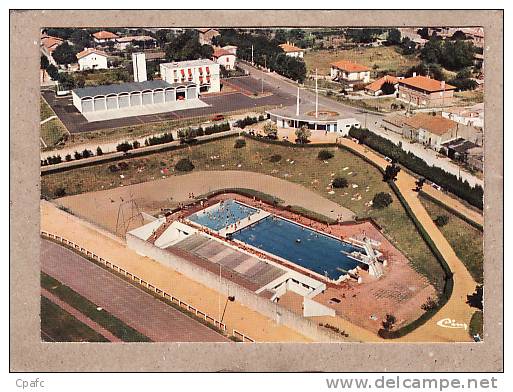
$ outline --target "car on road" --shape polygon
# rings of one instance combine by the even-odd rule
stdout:
[[[220,121],[225,119],[226,118],[222,115],[220,114],[216,114],[218,115],[214,115],[212,118],[212,121]]]

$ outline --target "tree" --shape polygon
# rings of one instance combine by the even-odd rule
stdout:
[[[213,48],[209,45],[201,45],[198,40],[198,32],[194,30],[190,29],[172,39],[166,46],[166,59],[170,61],[180,61],[204,58],[211,59],[213,52]]]
[[[324,149],[323,149],[319,151],[318,155],[318,159],[323,160],[328,160],[334,157],[334,155],[331,151]]]
[[[348,187],[348,182],[346,178],[342,177],[335,177],[332,183],[333,188],[344,188]]]
[[[133,148],[136,149],[140,147],[140,142],[136,140],[132,143]]]
[[[397,29],[390,29],[388,33],[386,42],[388,46],[389,45],[397,45],[401,43],[401,32]]]
[[[57,80],[60,86],[61,90],[70,90],[76,87],[76,83],[75,80],[71,74],[64,72],[62,72],[58,74],[58,76]]]
[[[237,138],[234,145],[234,148],[242,148],[246,146],[246,142],[245,139],[241,138]]]
[[[59,75],[59,74],[58,70],[56,66],[50,63],[46,69],[46,70],[51,79],[55,81],[56,80],[58,79]]]
[[[387,166],[385,170],[385,172],[383,176],[383,181],[386,182],[390,181],[394,181],[397,179],[397,175],[400,171],[400,167],[392,163],[392,164]]]
[[[276,136],[278,131],[277,128],[276,124],[271,121],[267,121],[263,126],[263,132],[264,132],[266,136]]]
[[[410,55],[414,53],[415,53],[416,48],[417,44],[408,37],[403,37],[401,43],[400,47],[401,47],[402,54],[406,55]]]
[[[64,187],[58,187],[54,192],[54,194],[57,198],[64,197],[66,195],[66,191]]]
[[[373,207],[378,209],[382,209],[390,205],[393,201],[391,195],[388,193],[382,192],[380,192],[374,195],[372,202],[373,202]]]
[[[387,314],[384,321],[382,323],[383,329],[387,331],[390,331],[393,327],[396,322],[396,317],[390,314]]]
[[[182,158],[176,163],[175,168],[177,171],[186,172],[191,171],[193,170],[195,166],[194,165],[190,160],[189,158]]]
[[[467,295],[467,299],[466,303],[471,306],[481,310],[483,310],[483,285],[481,285],[483,284],[477,285],[474,293],[470,295]]]
[[[72,34],[71,34],[69,39],[74,45],[77,52],[81,52],[84,48],[93,46],[93,42],[90,34],[87,30],[83,29],[75,29]]]
[[[381,87],[382,94],[385,95],[390,95],[395,93],[396,91],[394,84],[388,81],[386,81]]]
[[[103,152],[100,146],[98,146],[96,150],[96,155],[99,156],[103,155]]]
[[[64,42],[58,46],[53,52],[52,56],[57,63],[65,65],[77,62],[76,54],[74,50],[68,42]]]
[[[454,40],[466,40],[467,38],[466,34],[460,30],[458,30],[452,35],[451,39]]]
[[[117,145],[116,149],[118,152],[122,152],[127,153],[128,151],[133,149],[133,148],[132,144],[126,141]]]
[[[48,59],[45,55],[41,55],[40,60],[40,69],[46,70],[50,64]]]
[[[306,125],[303,125],[295,131],[296,138],[296,142],[297,142],[301,144],[305,144],[309,142],[309,139],[311,135],[311,131],[309,129]]]

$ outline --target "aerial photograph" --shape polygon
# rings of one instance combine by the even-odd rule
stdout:
[[[334,342],[427,343],[467,342],[473,344],[486,340],[483,328],[484,60],[485,37],[483,27],[438,26],[434,26],[278,28],[176,27],[49,27],[40,30],[40,122],[41,340],[45,342],[215,342],[233,344]]]

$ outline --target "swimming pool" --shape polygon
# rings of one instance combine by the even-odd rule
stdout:
[[[343,253],[356,251],[363,252],[363,249],[287,220],[276,216],[269,216],[254,224],[232,234],[232,238],[236,239],[257,248],[280,257],[324,276],[327,275],[330,279],[337,280],[348,271],[356,267],[358,263]]]
[[[191,215],[187,218],[191,221],[211,229],[211,230],[218,231],[243,219],[257,212],[257,209],[242,204],[230,199],[198,212]]]

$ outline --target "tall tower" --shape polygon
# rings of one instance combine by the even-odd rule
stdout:
[[[140,52],[136,53],[132,53],[132,60],[134,77],[134,81],[137,82],[143,82],[147,80],[146,62],[145,55],[144,53]]]

